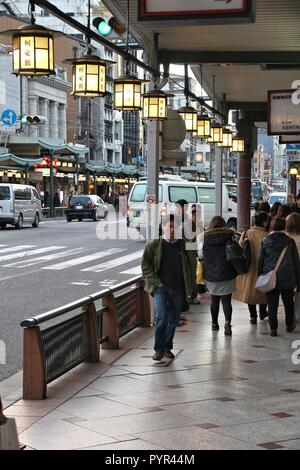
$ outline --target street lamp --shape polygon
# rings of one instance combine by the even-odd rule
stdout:
[[[223,141],[223,129],[221,125],[215,121],[211,124],[211,137],[207,139],[209,143],[222,143]]]
[[[197,132],[197,112],[195,108],[188,106],[187,102],[187,106],[180,108],[178,112],[183,119],[185,123],[187,133],[188,132]]]
[[[34,3],[30,0],[30,9],[31,17],[30,24],[21,27],[17,29],[4,31],[0,34],[12,37],[13,74],[17,75],[34,76],[39,76],[55,74],[54,63],[54,50],[53,37],[61,34],[62,33],[50,30],[42,26],[35,24],[35,19],[34,15],[35,7]]]
[[[298,174],[298,168],[294,165],[292,165],[289,170],[289,174],[293,176],[299,175]]]
[[[208,115],[204,113],[201,113],[197,118],[197,137],[201,139],[205,139],[210,137],[211,135],[211,121]]]
[[[167,94],[160,90],[155,89],[143,94],[143,119],[148,120],[163,120],[167,119],[167,101],[168,97],[175,96],[171,94]]]
[[[223,130],[223,139],[219,146],[223,148],[232,148],[233,135],[231,131],[229,129],[225,128]]]
[[[232,151],[237,153],[241,153],[245,152],[245,140],[241,138],[234,138],[232,142]]]

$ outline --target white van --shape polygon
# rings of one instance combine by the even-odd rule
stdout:
[[[215,214],[215,183],[190,182],[179,177],[173,176],[159,177],[159,207],[161,218],[168,213],[174,212],[176,200],[183,199],[188,202],[188,212],[191,208],[195,204],[201,205],[201,215],[204,226],[207,226],[210,220]],[[147,214],[146,189],[147,184],[146,179],[142,179],[133,185],[128,201],[128,208],[127,223],[129,227],[133,227],[139,229],[146,229]],[[232,225],[236,225],[237,211],[237,205],[236,200],[230,199],[226,184],[224,182],[223,187],[223,214],[225,219]]]
[[[276,202],[280,202],[281,204],[285,204],[287,196],[285,192],[275,192],[271,193],[269,198],[268,201],[269,205],[271,206]]]
[[[40,196],[34,187],[27,185],[4,183],[0,183],[0,228],[5,229],[6,225],[9,224],[14,225],[16,229],[21,229],[24,224],[30,224],[34,227],[38,227],[39,223],[42,218],[42,212]]]

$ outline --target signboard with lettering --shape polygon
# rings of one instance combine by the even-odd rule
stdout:
[[[272,91],[268,91],[268,135],[295,135],[300,134],[300,105],[295,103],[294,97],[296,90],[276,90]]]
[[[194,20],[224,19],[231,19],[235,18],[253,21],[253,0],[247,0],[170,0],[166,1],[156,0],[138,0],[139,8],[139,21],[163,21]]]
[[[286,152],[287,160],[290,162],[300,161],[300,145],[294,144],[287,144],[286,148]]]
[[[281,144],[296,143],[300,143],[300,134],[296,134],[298,135],[280,135],[279,138],[279,143]]]

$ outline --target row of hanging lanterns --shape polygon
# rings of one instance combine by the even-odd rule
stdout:
[[[40,25],[36,25],[34,16],[35,4],[30,0],[30,24],[13,30],[9,30],[2,33],[12,37],[13,74],[19,75],[36,76],[55,74],[54,49],[54,38],[62,34],[57,31],[50,30]],[[139,79],[129,73],[128,62],[126,58],[126,71],[125,75],[114,80],[114,108],[123,111],[132,111],[143,110],[143,119],[150,120],[163,120],[167,118],[167,101],[171,94],[167,94],[156,88],[142,95],[142,84],[148,81]],[[73,88],[72,95],[89,98],[105,96],[106,92],[106,68],[115,62],[102,59],[91,52],[91,39],[86,37],[86,53],[79,58],[67,59],[63,62],[72,65],[73,81]],[[215,143],[224,148],[231,148],[236,152],[243,152],[245,147],[244,139],[234,139],[230,130],[224,129],[215,119],[211,120],[202,108],[200,116],[195,108],[189,106],[187,93],[187,104],[178,111],[185,123],[187,132],[195,133],[199,139],[206,139],[210,143]],[[129,0],[128,1],[127,44],[126,55],[128,55],[129,35]],[[90,29],[90,0],[88,0],[88,29]],[[201,68],[201,88],[202,86],[202,66]]]

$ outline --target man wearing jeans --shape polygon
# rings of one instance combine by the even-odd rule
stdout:
[[[163,236],[148,243],[144,251],[142,262],[142,269],[143,275],[146,281],[146,289],[154,298],[156,314],[155,323],[155,340],[153,360],[160,361],[164,356],[168,358],[175,358],[172,352],[174,335],[184,301],[192,299],[194,294],[197,289],[195,276],[196,274],[196,261],[195,252],[186,250],[185,241],[181,238],[176,237],[181,220],[172,214],[164,218],[162,225],[163,231]]]

